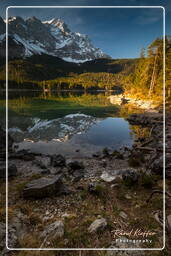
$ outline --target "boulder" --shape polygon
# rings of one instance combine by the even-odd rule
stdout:
[[[44,198],[44,197],[57,195],[65,193],[65,187],[61,179],[61,175],[56,175],[58,176],[52,176],[44,177],[37,179],[34,180],[27,184],[26,185],[23,190],[23,197],[27,199],[28,198]]]
[[[67,164],[66,163],[65,157],[59,154],[60,155],[52,155],[50,159],[50,165],[54,167],[63,167]]]
[[[13,177],[17,175],[17,168],[15,164],[12,164],[8,163],[8,177]],[[4,162],[0,162],[0,178],[6,178],[6,163]]]
[[[119,175],[112,175],[105,171],[104,171],[100,177],[102,180],[108,183],[116,183],[121,181],[121,176]]]
[[[160,156],[153,161],[152,162],[150,166],[149,167],[150,170],[154,173],[162,175],[163,173],[163,155]],[[171,154],[167,153],[166,152],[165,159],[165,173],[167,178],[171,177]]]
[[[47,169],[47,167],[41,160],[37,160],[37,159],[33,161],[33,165],[34,164],[42,169]]]
[[[41,237],[41,238],[45,238],[47,237],[51,239],[54,239],[58,237],[60,238],[63,237],[64,233],[64,225],[62,221],[54,221],[56,222],[52,223],[46,227],[44,231],[42,232]]]
[[[73,174],[73,181],[76,182],[77,182],[84,177],[84,170],[82,169],[78,170],[75,170]]]
[[[68,162],[67,165],[68,169],[68,173],[73,176],[73,181],[76,182],[80,180],[80,179],[84,177],[84,166],[82,162],[76,161],[72,161],[72,160]]]
[[[124,98],[124,95],[122,94],[118,95],[112,95],[107,98],[109,99],[111,104],[115,104],[119,105],[128,103],[128,100]]]
[[[88,231],[90,233],[96,233],[104,230],[107,226],[107,222],[105,218],[101,218],[97,219],[89,226]]]
[[[10,153],[9,156],[10,159],[21,159],[25,161],[33,161],[35,158],[35,154],[23,149],[24,150],[22,150],[15,152]]]

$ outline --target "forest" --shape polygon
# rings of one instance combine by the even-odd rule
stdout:
[[[80,64],[66,62],[59,58],[46,55],[37,55],[24,59],[9,60],[9,67],[8,65],[9,73],[8,75],[9,79],[9,89],[42,89],[40,90],[49,89],[57,90],[64,89],[75,89],[94,90],[98,89],[109,90],[120,88],[125,91],[125,93],[142,98],[154,98],[152,97],[162,98],[163,86],[163,38],[158,38],[150,44],[147,49],[142,49],[140,53],[140,57],[136,59],[101,59],[90,61]],[[170,100],[171,94],[171,36],[165,36],[166,62],[166,98]],[[0,81],[0,86],[5,89],[5,64],[3,60],[1,60],[0,71],[1,80]]]

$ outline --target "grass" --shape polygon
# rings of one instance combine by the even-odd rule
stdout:
[[[64,237],[61,238],[47,239],[51,243],[43,246],[62,248],[69,248],[100,247],[109,248],[113,239],[112,235],[112,231],[118,229],[125,229],[129,230],[139,228],[146,230],[155,230],[160,233],[162,229],[153,216],[153,211],[160,210],[162,209],[162,196],[159,194],[154,195],[151,201],[147,205],[146,200],[149,196],[151,192],[151,185],[149,179],[156,180],[160,180],[156,177],[147,176],[144,174],[135,187],[127,186],[121,182],[118,187],[112,189],[107,183],[99,182],[96,188],[98,192],[97,194],[91,194],[87,189],[90,182],[89,180],[80,180],[77,184],[69,183],[76,192],[67,196],[47,198],[40,200],[25,200],[20,196],[18,194],[21,188],[26,181],[24,177],[17,177],[9,181],[9,222],[18,210],[24,215],[24,222],[27,226],[28,230],[26,235],[18,240],[18,246],[23,247],[37,247],[41,245],[42,241],[39,236],[46,226],[54,222],[54,221],[62,219],[65,228]],[[102,232],[95,234],[89,234],[88,229],[92,222],[101,216],[106,219],[108,224],[107,228]],[[1,185],[0,192],[2,194],[1,201],[1,205],[5,205],[5,184]],[[53,218],[46,220],[45,219],[47,208],[50,213],[53,212]],[[1,221],[5,221],[3,208],[0,208],[0,213]],[[158,235],[153,242],[153,246],[159,247]],[[121,210],[129,216],[124,220],[120,215]],[[63,218],[61,217],[63,213],[71,214],[72,218]],[[27,181],[40,177],[35,175],[27,178]],[[19,256],[27,256],[26,252],[20,252]],[[129,201],[126,197],[127,194],[131,195],[131,199]],[[78,185],[83,187],[83,190],[77,190]],[[52,254],[55,252],[51,252],[48,255],[56,256],[58,254]],[[95,255],[104,255],[99,253]]]
[[[124,221],[128,225],[126,229],[136,228],[149,229],[151,230],[159,228],[159,225],[151,215],[152,211],[162,208],[162,199],[160,195],[156,195],[149,204],[146,204],[145,200],[149,195],[149,189],[144,188],[141,183],[135,188],[126,187],[122,184],[116,189],[111,189],[109,185],[105,184],[99,184],[98,190],[100,191],[99,195],[94,195],[88,192],[87,187],[88,184],[84,184],[84,190],[76,193],[70,196],[66,196],[59,198],[48,199],[49,203],[49,210],[53,207],[63,209],[66,213],[74,214],[74,218],[65,218],[63,219],[65,230],[64,237],[51,240],[50,241],[49,247],[61,247],[74,248],[95,247],[109,247],[111,243],[111,230],[118,229],[120,228],[120,220]],[[29,229],[26,236],[19,240],[19,245],[22,247],[38,247],[41,243],[38,235],[33,235],[32,230],[36,228],[38,232],[42,232],[45,226],[55,221],[61,217],[54,215],[53,219],[51,219],[44,223],[41,216],[45,213],[45,207],[47,207],[46,200],[26,201],[21,198],[17,200],[17,186],[16,188],[17,181],[13,180],[11,185],[13,197],[10,197],[10,204],[13,206],[12,211],[19,210],[24,214],[26,223],[29,223]],[[90,225],[99,216],[106,218],[108,225],[107,229],[100,233],[96,234],[89,234],[87,230]],[[124,211],[129,216],[126,220],[119,216],[120,211]],[[131,194],[131,200],[127,200],[125,196],[127,193]],[[154,244],[155,246],[158,240],[154,240]],[[28,254],[19,254],[19,256],[23,256]],[[136,205],[140,205],[137,209]],[[69,206],[66,206],[66,201]],[[81,195],[84,195],[83,199]],[[51,254],[55,256],[57,254]]]
[[[22,195],[23,190],[27,183],[31,182],[33,180],[41,178],[43,176],[40,174],[34,174],[31,176],[26,180],[20,183],[16,184],[16,191],[17,191],[19,196],[23,196]]]
[[[148,189],[152,188],[152,187],[154,184],[153,176],[152,175],[148,175],[145,173],[144,172],[141,176],[141,180],[140,181],[142,186],[146,188],[150,188]]]

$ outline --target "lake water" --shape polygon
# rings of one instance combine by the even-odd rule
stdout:
[[[9,132],[14,139],[18,149],[28,149],[33,152],[48,154],[56,154],[60,153],[69,156],[75,157],[90,156],[92,153],[103,150],[103,148],[107,147],[113,150],[117,150],[124,146],[131,147],[132,144],[136,135],[136,129],[127,122],[125,118],[125,112],[120,106],[112,105],[108,99],[109,93],[99,92],[86,93],[82,92],[48,92],[44,93],[36,91],[32,92],[22,91],[24,92],[9,92],[8,110],[9,116]],[[5,102],[2,98],[0,101],[1,121],[1,125],[5,126],[5,118],[4,114],[5,106]]]

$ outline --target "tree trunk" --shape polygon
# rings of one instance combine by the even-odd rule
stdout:
[[[153,66],[153,70],[151,82],[149,92],[148,96],[149,95],[150,96],[153,91],[155,82],[155,73],[157,60],[158,51],[155,56],[154,65]]]

